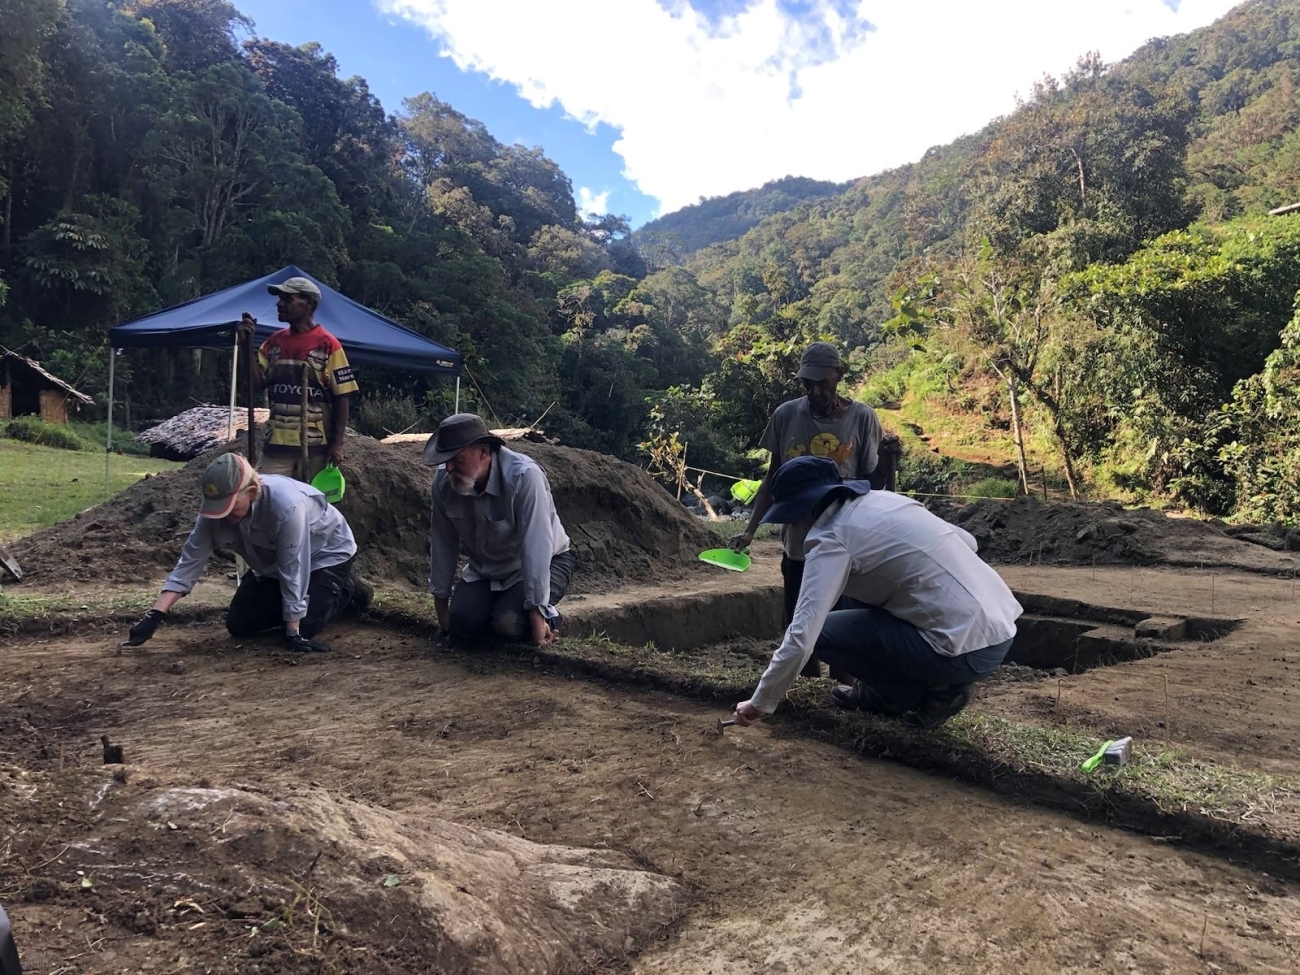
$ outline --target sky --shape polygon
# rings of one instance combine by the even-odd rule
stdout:
[[[485,126],[500,142],[540,147],[570,176],[581,210],[625,215],[636,225],[699,200],[757,186],[789,174],[843,182],[904,164],[1009,112],[1043,74],[1061,75],[1089,50],[1119,61],[1151,38],[1183,33],[1212,22],[1237,4],[1232,0],[994,0],[356,0],[234,0],[263,37],[295,44],[317,41],[338,59],[343,76],[362,75],[389,112],[400,111],[402,99],[428,90]]]

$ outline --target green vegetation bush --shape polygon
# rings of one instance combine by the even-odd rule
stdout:
[[[4,436],[11,439],[67,450],[82,451],[93,451],[97,448],[91,443],[63,425],[47,423],[35,418],[21,418],[10,421],[4,428]]]
[[[910,360],[883,371],[874,373],[866,379],[855,395],[860,400],[873,407],[896,409],[903,401],[908,389],[908,379],[912,371],[912,364]]]
[[[973,497],[984,498],[1015,498],[1019,492],[1017,482],[1011,479],[1000,477],[989,477],[983,479],[967,488],[964,493]]]
[[[925,449],[908,449],[904,452],[897,477],[898,491],[921,494],[941,495],[950,493],[953,486],[970,469],[967,463],[937,454]]]
[[[348,417],[350,426],[361,434],[381,439],[392,433],[433,431],[440,419],[433,416],[428,404],[418,402],[411,396],[378,395],[362,399]]]
[[[113,436],[113,453],[136,456],[151,456],[150,445],[136,440],[133,431],[128,430],[115,426]],[[66,428],[88,442],[93,449],[99,449],[106,441],[106,421],[69,421]]]

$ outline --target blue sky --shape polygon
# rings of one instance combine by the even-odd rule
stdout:
[[[539,110],[520,97],[513,86],[480,73],[462,71],[448,58],[439,57],[437,46],[424,29],[405,19],[381,14],[368,0],[236,0],[237,9],[254,20],[260,36],[295,45],[315,40],[338,59],[342,76],[362,75],[390,113],[400,111],[402,99],[429,90],[464,114],[483,121],[498,141],[541,147],[571,178],[576,193],[584,185],[597,194],[608,190],[607,211],[633,216],[638,224],[652,217],[658,204],[622,177],[623,161],[610,150],[618,132],[601,123],[590,133],[582,123],[569,119],[559,105]]]
[[[498,140],[540,147],[570,175],[576,193],[605,211],[628,215],[635,225],[706,196],[722,195],[789,174],[844,181],[905,163],[1014,109],[1015,99],[1045,73],[1060,74],[1091,49],[1113,62],[1152,37],[1184,32],[1209,23],[1235,5],[1231,0],[1094,0],[1086,7],[1049,0],[590,0],[234,0],[263,36],[293,44],[317,40],[338,59],[343,75],[362,74],[390,113],[400,110],[402,98],[428,90],[486,126]]]

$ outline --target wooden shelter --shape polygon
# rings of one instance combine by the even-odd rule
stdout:
[[[233,413],[224,406],[203,405],[189,409],[136,435],[135,440],[150,445],[151,456],[175,460],[186,461],[208,450],[232,440],[247,429],[248,411],[241,408]],[[269,409],[255,408],[254,422],[260,427],[268,422]]]
[[[74,412],[84,405],[93,405],[94,400],[47,371],[38,362],[0,346],[0,419],[31,415],[50,423],[66,424],[69,416],[69,406]]]

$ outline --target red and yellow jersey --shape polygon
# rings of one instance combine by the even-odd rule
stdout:
[[[258,352],[258,360],[270,405],[270,433],[265,448],[268,452],[300,451],[301,410],[303,374],[306,367],[308,401],[307,412],[307,442],[310,453],[324,453],[329,447],[333,400],[359,391],[351,368],[340,342],[323,327],[318,325],[307,332],[295,333],[288,327],[276,332],[263,343]]]

